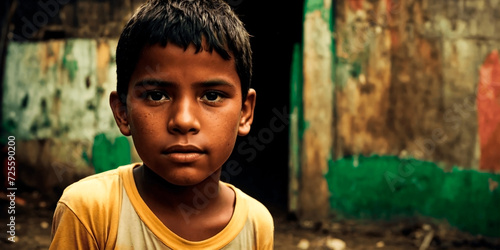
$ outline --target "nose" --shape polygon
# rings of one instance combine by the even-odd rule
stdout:
[[[198,118],[197,104],[187,98],[183,99],[173,103],[170,110],[170,117],[167,125],[169,133],[176,134],[197,134],[200,129],[200,124]]]

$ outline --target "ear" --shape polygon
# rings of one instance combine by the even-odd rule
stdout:
[[[242,107],[240,121],[238,131],[238,135],[240,136],[244,136],[248,134],[250,130],[252,122],[253,122],[254,112],[256,100],[256,92],[254,89],[250,88],[247,95]]]
[[[128,121],[127,109],[126,104],[122,102],[117,92],[113,91],[110,95],[110,100],[109,98],[110,106],[111,107],[114,117],[114,118],[120,130],[123,135],[127,136],[131,135],[130,129],[130,125]]]

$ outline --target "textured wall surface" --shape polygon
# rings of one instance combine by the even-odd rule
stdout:
[[[15,135],[19,143],[18,159],[21,166],[19,170],[20,180],[31,186],[40,187],[64,186],[81,177],[97,171],[103,171],[131,161],[131,147],[127,138],[120,139],[120,133],[113,118],[109,104],[109,93],[115,89],[116,79],[114,56],[116,40],[109,40],[69,39],[71,40],[55,40],[44,42],[9,43],[3,88],[2,125],[2,133],[9,135]],[[114,156],[112,162],[106,157]],[[33,171],[43,176],[32,175]]]
[[[14,12],[11,20],[12,30],[11,39],[18,41],[34,41],[45,40],[53,38],[92,38],[96,39],[103,38],[115,38],[119,36],[124,25],[132,14],[146,0],[109,0],[105,1],[99,0],[55,0],[37,1],[34,0],[30,1],[19,1],[13,8]]]
[[[3,108],[4,126],[22,140],[64,137],[70,140],[93,140],[97,131],[117,133],[108,102],[109,93],[115,88],[115,68],[111,49],[116,47],[116,41],[72,40],[64,41],[60,40],[40,43],[11,43],[8,49],[6,72],[4,84],[4,103]]]
[[[441,163],[448,168],[455,165],[465,168],[478,169],[480,156],[476,99],[479,80],[479,68],[489,54],[500,47],[500,15],[500,4],[496,1],[442,1],[408,0],[352,1],[336,1],[337,53],[339,63],[337,69],[337,114],[338,120],[336,144],[336,156],[360,154],[373,154],[410,155],[418,158]]]
[[[302,185],[299,197],[300,197],[301,206],[299,210],[302,217],[317,220],[325,217],[328,213],[328,203],[325,195],[328,191],[326,182],[323,176],[328,170],[328,161],[331,157],[332,139],[333,135],[331,127],[332,122],[333,84],[331,69],[332,69],[333,56],[331,52],[333,47],[331,36],[331,5],[330,1],[313,0],[306,2],[306,9],[304,25],[303,78],[303,93],[302,97],[303,113],[303,118],[306,122],[306,127],[303,131],[302,139],[301,158],[301,166],[308,166],[301,169],[301,181]]]
[[[483,235],[500,236],[498,211],[500,207],[499,182],[500,110],[500,63],[497,52],[500,46],[500,1],[362,0],[348,0],[334,1],[331,29],[320,29],[328,23],[328,1],[307,1],[305,14],[303,54],[303,89],[295,87],[302,95],[304,103],[296,102],[291,104],[303,108],[303,117],[296,110],[293,115],[299,117],[289,140],[300,146],[300,171],[296,171],[296,156],[291,158],[291,179],[299,179],[298,187],[291,186],[290,195],[295,198],[293,190],[300,190],[298,210],[304,209],[306,215],[322,210],[321,201],[328,198],[331,213],[339,218],[346,217],[377,219],[399,218],[403,216],[424,216],[442,219],[461,229]],[[324,177],[327,181],[328,191],[323,191],[323,182],[317,179],[326,163],[329,167]],[[334,45],[329,52],[325,36],[317,35],[321,32],[329,32]],[[321,152],[331,146],[331,159]],[[308,59],[319,51],[321,56],[313,60]],[[331,73],[333,81],[321,77]],[[297,150],[292,144],[290,154]],[[312,215],[300,219],[313,219]],[[313,19],[314,14],[321,18]]]
[[[487,57],[480,69],[480,76],[477,99],[478,121],[480,148],[481,157],[480,160],[480,169],[485,170],[491,170],[500,171],[500,156],[499,152],[500,146],[500,62],[498,52],[496,49]]]

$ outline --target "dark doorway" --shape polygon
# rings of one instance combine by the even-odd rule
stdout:
[[[292,61],[293,45],[302,41],[303,1],[299,0],[291,1],[276,1],[246,0],[232,1],[228,0],[244,23],[251,37],[254,67],[252,86],[257,92],[256,116],[249,136],[239,138],[236,144],[235,149],[230,159],[242,167],[241,172],[232,172],[237,174],[231,175],[229,181],[248,194],[262,202],[270,209],[278,209],[285,212],[287,208],[288,192],[288,128],[287,120],[289,113],[290,70]]]

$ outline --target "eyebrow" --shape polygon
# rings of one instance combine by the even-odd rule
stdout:
[[[164,81],[152,79],[147,79],[139,81],[134,85],[135,88],[148,86],[157,87],[165,87],[174,86],[175,84],[175,83]]]
[[[235,84],[233,84],[224,80],[220,79],[214,79],[206,81],[205,81],[193,84],[197,87],[211,87],[224,86],[229,87],[234,89],[235,88]]]
[[[155,87],[173,87],[178,85],[177,83],[166,81],[151,79],[147,79],[137,82],[134,86],[135,88],[148,86]],[[234,86],[236,85],[221,79],[213,79],[211,80],[194,83],[195,88],[196,87],[206,87],[204,88],[211,87],[224,86],[232,88],[237,88]]]

